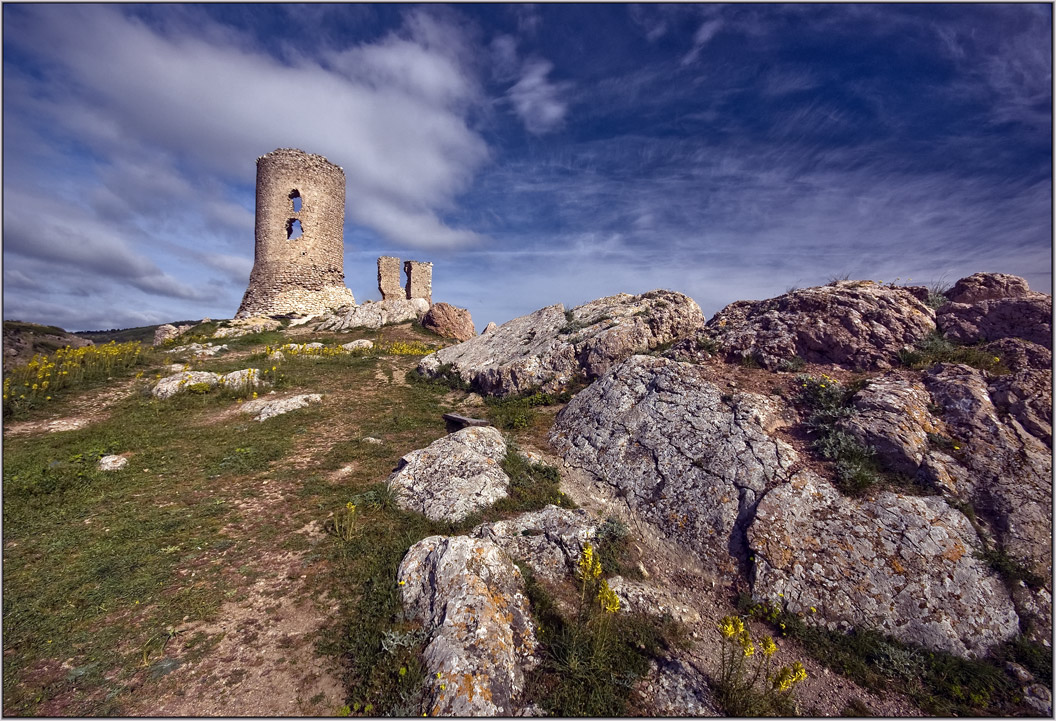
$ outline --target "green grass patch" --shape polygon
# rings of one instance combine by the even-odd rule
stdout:
[[[898,356],[902,365],[915,370],[926,369],[937,363],[951,363],[964,364],[997,375],[1004,375],[1011,372],[999,357],[977,345],[959,345],[941,335],[937,330],[914,344],[913,348],[900,350]]]
[[[488,419],[497,427],[507,430],[518,430],[525,429],[531,426],[535,418],[534,408],[542,406],[549,406],[568,402],[573,395],[573,391],[566,391],[556,394],[530,391],[524,394],[513,397],[500,398],[490,397],[485,398],[488,411]]]

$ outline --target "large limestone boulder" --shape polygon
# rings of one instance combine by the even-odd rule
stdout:
[[[524,715],[525,674],[536,666],[536,636],[520,571],[495,543],[480,538],[431,536],[410,547],[397,572],[405,615],[423,624],[429,639],[421,660],[427,672],[426,702],[422,711],[430,716],[485,717]]]
[[[434,303],[422,318],[421,322],[423,327],[445,338],[451,338],[462,342],[473,338],[476,334],[474,325],[469,310],[441,302]]]
[[[737,560],[746,558],[742,531],[753,515],[757,500],[774,485],[787,482],[797,455],[791,447],[766,432],[779,424],[778,410],[769,399],[753,393],[724,394],[709,378],[705,368],[662,358],[633,355],[579,394],[558,414],[548,440],[569,465],[579,469],[676,542],[698,556],[716,576],[737,572]]]
[[[184,325],[178,327],[171,324],[162,324],[156,328],[152,345],[156,347],[176,338],[191,329],[194,326]]]
[[[748,541],[754,555],[753,595],[833,628],[871,627],[901,640],[965,656],[981,656],[992,647],[1016,635],[1020,623],[1007,590],[991,569],[972,554],[980,543],[968,519],[937,497],[916,497],[884,492],[863,501],[842,496],[830,483],[807,471],[789,483],[775,488],[760,501],[755,518],[748,530]]]
[[[316,330],[344,331],[354,328],[365,328],[376,329],[388,324],[420,320],[429,309],[430,303],[425,298],[415,298],[368,302],[361,305],[345,306],[329,314],[323,316],[315,326]]]
[[[948,300],[955,303],[969,304],[987,300],[1031,295],[1027,281],[1020,277],[1008,274],[996,273],[976,273],[970,276],[960,279],[944,294]]]
[[[542,510],[524,513],[510,519],[479,525],[470,532],[471,537],[486,539],[496,544],[511,558],[524,562],[539,576],[553,580],[560,580],[574,573],[585,543],[590,542],[597,534],[597,523],[582,509],[570,510],[548,505]]]
[[[485,334],[427,356],[419,363],[418,372],[434,376],[441,367],[450,365],[465,381],[492,395],[516,394],[538,388],[548,392],[559,390],[576,379],[595,379],[613,365],[635,353],[646,351],[692,332],[703,323],[703,315],[693,300],[679,293],[658,290],[636,296],[621,294],[599,299],[566,311],[560,303],[512,320]]]
[[[510,480],[500,465],[506,454],[507,447],[501,432],[489,425],[465,428],[435,441],[424,449],[416,450],[402,457],[387,483],[397,492],[397,503],[401,508],[422,513],[432,520],[460,521],[473,512],[488,506],[508,495]]]
[[[226,374],[219,374],[201,371],[184,371],[160,379],[152,389],[152,395],[159,400],[165,400],[179,393],[191,390],[201,385],[206,386],[210,389],[220,386],[232,390],[243,390],[259,387],[265,384],[259,370],[255,368],[234,371]]]
[[[798,290],[765,301],[738,301],[727,306],[708,321],[701,337],[719,343],[729,358],[751,357],[762,367],[772,370],[780,369],[783,362],[798,357],[808,362],[838,365],[859,370],[892,368],[898,365],[898,351],[925,337],[935,329],[934,311],[924,303],[912,289],[883,285],[870,281],[839,281],[829,285]]]

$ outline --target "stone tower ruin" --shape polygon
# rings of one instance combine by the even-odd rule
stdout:
[[[324,157],[282,147],[257,159],[255,239],[255,259],[248,287],[235,317],[290,314],[313,315],[354,303],[353,293],[344,285],[343,260],[343,235],[345,188],[345,172]]]

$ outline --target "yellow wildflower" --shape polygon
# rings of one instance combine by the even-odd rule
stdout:
[[[771,636],[766,636],[760,641],[759,646],[761,651],[766,658],[770,658],[777,650],[776,644]]]

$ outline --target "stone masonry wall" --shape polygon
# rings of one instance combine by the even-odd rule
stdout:
[[[257,159],[255,258],[249,284],[236,317],[296,313],[311,315],[344,305],[354,304],[354,297],[344,284],[343,261],[343,232],[345,189],[344,171],[321,156],[285,148],[276,150]],[[301,237],[288,238],[293,220],[300,221]],[[300,198],[300,210],[295,210],[295,198]]]
[[[400,261],[399,257],[384,256],[378,258],[378,285],[382,300],[397,300],[406,298],[405,293],[400,281]]]
[[[406,295],[407,299],[424,298],[431,304],[431,277],[433,264],[429,262],[405,261],[404,268],[407,276]]]

